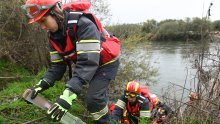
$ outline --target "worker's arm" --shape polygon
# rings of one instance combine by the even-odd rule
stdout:
[[[139,95],[141,96],[138,96],[138,101],[140,105],[140,117],[139,121],[140,123],[149,124],[151,122],[150,119],[151,115],[149,107],[150,106],[149,102],[150,103],[148,99],[143,96]]]
[[[126,99],[124,95],[119,99],[118,100],[115,105],[115,107],[113,111],[112,118],[113,120],[120,121],[123,117],[123,111],[126,107]]]

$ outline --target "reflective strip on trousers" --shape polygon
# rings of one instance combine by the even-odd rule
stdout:
[[[150,111],[140,111],[140,117],[150,117],[151,115]]]
[[[52,51],[54,52],[50,52],[51,63],[52,62],[59,62],[63,61],[62,55],[61,57],[59,53],[57,52],[59,51]]]
[[[106,104],[105,108],[98,112],[91,113],[91,115],[94,120],[99,120],[100,118],[108,113],[108,106]]]
[[[127,104],[123,101],[119,99],[115,105],[121,108],[122,109],[124,109],[126,105]]]

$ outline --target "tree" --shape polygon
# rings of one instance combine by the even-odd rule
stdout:
[[[1,0],[0,3],[0,28],[0,44],[1,48],[0,49],[0,60],[2,56],[3,57],[13,62],[19,63],[29,69],[31,72],[35,73],[39,70],[38,69],[42,67],[42,64],[47,65],[48,60],[46,56],[47,56],[46,47],[44,46],[47,46],[45,42],[47,37],[45,31],[40,30],[35,26],[28,26],[27,21],[27,20],[23,14],[20,6],[24,4],[24,0]]]
[[[157,21],[153,19],[149,20],[147,20],[147,21],[143,23],[142,31],[146,32],[147,33],[152,33],[156,31],[157,27]]]
[[[160,26],[156,34],[159,39],[157,40],[174,40],[178,34],[179,32],[179,25],[177,21],[165,21],[167,22],[162,22],[164,23],[160,24]]]
[[[201,32],[201,30],[205,31],[209,29],[210,29],[211,25],[211,22],[210,21],[205,19],[201,19],[197,17],[196,17],[192,19],[191,28],[190,30],[196,32]]]
[[[91,1],[92,5],[90,8],[90,11],[94,13],[102,23],[104,25],[108,25],[110,21],[110,17],[112,16],[110,12],[109,5],[107,1],[108,0],[83,0],[86,1]],[[75,0],[62,0],[62,1],[64,4],[67,3],[77,1]]]
[[[94,13],[100,20],[104,25],[108,25],[110,21],[111,16],[112,16],[110,12],[109,5],[107,1],[108,0],[91,0],[92,5],[90,9],[90,11]]]
[[[212,25],[214,31],[215,30],[220,31],[220,20],[215,20],[217,21],[214,21]]]

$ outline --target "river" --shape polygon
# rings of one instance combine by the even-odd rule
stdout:
[[[174,91],[177,96],[181,96],[182,92],[182,88],[178,86],[177,86],[170,88],[172,82],[173,83],[179,85],[184,86],[185,82],[187,82],[186,83],[185,87],[189,89],[194,87],[194,79],[196,71],[192,68],[192,63],[189,62],[189,59],[186,59],[186,55],[188,50],[191,48],[196,46],[196,44],[187,44],[184,42],[155,42],[157,43],[152,43],[146,44],[139,46],[139,50],[137,50],[134,54],[135,57],[145,57],[149,59],[150,63],[150,65],[158,70],[158,76],[155,77],[156,83],[150,85],[150,91],[156,94],[161,95],[165,92],[163,91],[171,90],[168,92],[172,92]],[[184,95],[185,97],[188,92],[186,91]],[[146,57],[147,55],[151,57]]]

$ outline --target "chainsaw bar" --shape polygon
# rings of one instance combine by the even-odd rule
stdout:
[[[41,96],[37,95],[34,99],[31,99],[31,92],[33,92],[29,89],[27,89],[23,94],[23,98],[29,102],[39,107],[44,110],[48,110],[52,104],[52,103]],[[60,123],[65,124],[87,124],[84,122],[79,118],[75,116],[74,116],[68,112],[67,112],[60,121]]]

